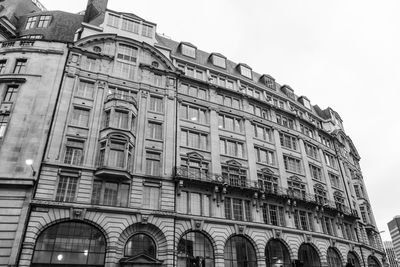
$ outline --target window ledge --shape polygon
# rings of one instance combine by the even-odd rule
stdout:
[[[119,169],[115,167],[111,167],[103,166],[98,168],[97,168],[94,174],[95,176],[99,177],[103,177],[121,179],[121,178],[124,179],[130,180],[131,178],[131,176],[128,170]]]

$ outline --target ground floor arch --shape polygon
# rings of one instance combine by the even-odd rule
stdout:
[[[298,259],[297,266],[308,267],[321,267],[321,263],[319,255],[317,251],[312,245],[305,243],[303,243],[300,247],[298,253]]]
[[[350,250],[347,256],[347,263],[346,267],[361,267],[360,261],[359,260],[355,252],[351,251]]]
[[[272,239],[267,243],[265,251],[266,265],[267,267],[271,267],[280,266],[285,267],[291,267],[292,265],[289,251],[285,245],[281,240],[277,239]]]
[[[228,239],[225,245],[224,253],[224,257],[225,267],[257,267],[257,261],[256,252],[254,247],[246,237],[241,235],[234,235]]]
[[[177,267],[192,267],[194,266],[199,267],[214,267],[214,251],[212,243],[206,235],[198,231],[190,231],[183,235],[180,239],[178,244],[177,253]]]

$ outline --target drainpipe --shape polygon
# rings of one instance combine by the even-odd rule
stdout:
[[[356,235],[357,239],[357,241],[359,244],[361,254],[362,260],[364,267],[367,267],[367,264],[366,266],[363,253],[362,246],[360,244],[358,233],[357,228],[355,228]]]

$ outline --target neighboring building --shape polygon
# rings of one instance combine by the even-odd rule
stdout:
[[[387,259],[390,265],[390,267],[398,267],[398,260],[396,260],[400,257],[397,257],[394,248],[393,243],[390,241],[384,241],[384,246],[387,257]]]
[[[399,260],[400,258],[400,216],[395,216],[388,224],[388,226],[392,240],[392,242],[396,256]]]
[[[340,116],[330,107],[324,110],[310,104],[309,98],[296,96],[292,88],[278,84],[271,75],[255,73],[247,64],[237,64],[218,53],[207,53],[186,42],[176,42],[156,34],[156,25],[133,14],[107,10],[107,0],[89,0],[84,16],[57,11],[38,11],[20,15],[16,39],[1,44],[6,54],[16,60],[23,51],[27,58],[35,46],[59,45],[65,53],[43,53],[53,50],[45,46],[35,58],[35,64],[52,64],[53,68],[36,68],[25,81],[53,77],[36,90],[26,87],[29,96],[22,93],[16,96],[15,107],[21,102],[25,118],[11,111],[4,127],[0,151],[9,162],[1,163],[13,170],[3,169],[6,181],[16,166],[23,166],[23,160],[36,154],[33,168],[38,171],[32,199],[26,196],[25,216],[18,218],[21,236],[10,251],[19,259],[18,266],[276,266],[368,266],[382,266],[385,261],[384,251],[370,206],[359,164],[360,157],[349,136],[345,134]],[[22,170],[31,179],[25,194],[30,194],[34,180],[30,169],[26,165]],[[10,140],[18,137],[25,138],[19,150],[13,147],[21,141]],[[37,117],[34,108],[43,109],[44,114]],[[56,54],[61,64],[49,63]],[[28,40],[30,49],[20,50]],[[2,99],[9,92],[3,88]]]

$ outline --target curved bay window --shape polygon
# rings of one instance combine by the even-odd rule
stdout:
[[[330,247],[329,246],[327,253],[327,257],[328,267],[343,267],[343,265],[339,254],[334,248]]]
[[[102,233],[94,227],[85,223],[71,221],[73,222],[63,222],[49,227],[41,233],[36,243],[31,267],[47,267],[60,265],[64,267],[71,266],[90,266],[94,267],[99,266],[104,266],[106,242]]]
[[[116,108],[112,107],[105,110],[103,116],[103,120],[102,122],[103,128],[109,128],[107,127],[115,128],[123,130],[128,130],[134,133],[135,131],[135,115],[130,111],[124,108]]]
[[[242,167],[240,163],[232,160],[227,162],[227,165],[223,165],[222,168],[222,176],[227,183],[232,186],[244,187],[246,186],[246,182],[247,170],[243,168]]]
[[[296,198],[305,199],[306,195],[306,192],[305,185],[301,180],[301,179],[296,176],[293,176],[288,178],[288,195],[289,195]]]
[[[243,236],[233,236],[226,243],[224,251],[225,267],[257,267],[257,262],[256,253],[254,248],[252,244]]]
[[[372,256],[369,256],[368,259],[368,267],[379,267],[381,266],[376,258]]]
[[[145,234],[139,233],[141,234],[136,234],[129,238],[129,239],[126,244],[124,254],[125,257],[132,257],[140,255],[145,255],[150,257],[154,259],[156,258],[156,246],[154,240],[149,236]]]
[[[267,193],[277,193],[278,189],[278,179],[271,170],[267,169],[263,169],[257,172],[258,184],[259,188],[261,189]]]
[[[361,267],[360,263],[357,256],[356,256],[354,252],[349,252],[347,258],[347,263],[346,267]]]
[[[315,200],[318,204],[323,205],[326,203],[327,203],[327,195],[326,191],[322,185],[320,184],[315,184],[314,186]]]
[[[181,175],[188,178],[200,180],[204,180],[207,178],[208,170],[209,163],[206,161],[204,159],[201,155],[195,154],[191,154],[189,153],[186,158],[181,158]]]
[[[316,250],[309,244],[302,244],[299,249],[298,253],[298,257],[299,261],[304,265],[301,266],[314,267],[321,267],[321,264],[319,256]]]
[[[214,254],[213,247],[209,239],[203,234],[199,232],[189,232],[182,237],[179,242],[178,247],[178,260],[177,267],[214,267]]]
[[[290,267],[292,266],[289,252],[285,245],[278,239],[271,239],[268,243],[266,247],[265,253],[266,261],[266,266],[269,267],[281,266],[284,267]]]
[[[122,135],[114,134],[113,135],[109,135],[107,139],[100,142],[100,146],[98,160],[98,167],[108,167],[131,170],[133,153],[133,145],[129,142],[128,138]]]

